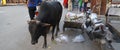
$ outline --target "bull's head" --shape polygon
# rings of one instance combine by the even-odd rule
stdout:
[[[44,35],[48,30],[50,28],[50,24],[39,22],[41,21],[34,20],[30,20],[29,22],[28,20],[29,27],[29,31],[31,35],[31,44],[33,44],[33,45],[39,42],[38,41],[38,40],[41,35],[43,35],[44,37]]]

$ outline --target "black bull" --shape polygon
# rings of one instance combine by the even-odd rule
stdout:
[[[44,41],[43,48],[46,48],[47,46],[47,42],[46,37],[47,39],[47,34],[49,31],[51,25],[52,27],[52,36],[51,40],[54,40],[54,31],[56,26],[57,28],[57,30],[55,31],[57,31],[55,35],[57,36],[57,33],[59,29],[59,23],[61,18],[62,12],[62,6],[59,2],[55,1],[51,2],[42,2],[41,7],[40,5],[38,17],[34,20],[28,21],[29,25],[29,29],[31,36],[31,42],[33,45],[39,42],[38,41],[38,40],[40,36],[43,36],[44,37]]]

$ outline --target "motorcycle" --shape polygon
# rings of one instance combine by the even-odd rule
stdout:
[[[110,44],[111,42],[112,44],[112,38],[113,38],[111,33],[106,32],[108,31],[108,28],[104,25],[106,24],[103,24],[102,20],[97,17],[98,15],[95,13],[86,13],[86,16],[84,18],[84,22],[82,24],[81,29],[82,27],[82,32],[85,33],[87,33],[88,37],[89,35],[90,40],[99,42],[101,45],[102,48],[104,44],[105,46],[106,44],[111,47],[108,48],[112,48]]]

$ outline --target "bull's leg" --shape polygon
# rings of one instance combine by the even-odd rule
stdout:
[[[55,26],[53,26],[52,31],[52,37],[51,39],[53,42],[54,38],[54,34]]]
[[[55,36],[57,37],[59,29],[59,25],[58,23],[56,32]]]
[[[46,40],[47,36],[48,35],[44,35],[44,41],[43,48],[47,48],[47,38]]]

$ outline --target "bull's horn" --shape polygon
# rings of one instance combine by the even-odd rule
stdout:
[[[30,22],[38,24],[41,22],[37,20],[27,20],[28,25]]]
[[[47,23],[43,23],[45,27],[46,26],[50,26],[51,25]]]
[[[37,20],[36,19],[36,24],[39,24],[41,22]]]

